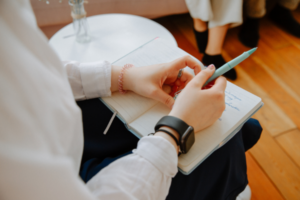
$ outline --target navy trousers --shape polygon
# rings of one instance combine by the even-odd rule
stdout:
[[[262,129],[258,121],[254,119],[250,119],[234,137],[223,146],[217,150],[189,175],[184,175],[180,172],[173,178],[167,200],[211,200],[226,199],[231,200],[235,199],[238,194],[242,192],[248,183],[247,176],[247,170],[245,156],[245,152],[253,146],[259,140]],[[84,150],[82,158],[80,173],[81,178],[86,182],[89,180],[102,169],[115,160],[128,154],[130,154],[132,149],[136,148],[138,140],[135,136],[126,129],[124,125],[119,119],[115,118],[107,134],[103,136],[103,132],[107,125],[113,113],[98,99],[89,100],[77,102],[82,111],[84,131]]]

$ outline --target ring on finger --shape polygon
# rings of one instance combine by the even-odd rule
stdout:
[[[177,74],[177,79],[180,79],[182,75],[183,71],[183,69],[180,69],[178,75]]]

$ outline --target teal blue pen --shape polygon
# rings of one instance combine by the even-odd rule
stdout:
[[[215,71],[214,73],[203,86],[203,87],[207,85],[207,84],[215,79],[220,76],[227,72],[231,69],[233,68],[250,56],[252,53],[256,51],[257,47],[245,52],[239,56],[230,61],[226,63]],[[175,101],[177,97],[182,90],[178,91],[174,94],[174,99]]]
[[[257,47],[245,52],[239,56],[230,61],[226,63],[215,71],[214,73],[203,86],[203,87],[207,85],[207,84],[215,79],[220,76],[227,72],[236,66],[247,58],[254,52],[256,51]]]

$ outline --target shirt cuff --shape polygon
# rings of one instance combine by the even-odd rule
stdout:
[[[79,65],[79,69],[81,77],[84,93],[87,99],[91,99],[92,98],[110,96],[111,94],[110,88],[111,86],[111,65],[109,62],[105,61],[100,61],[98,62],[86,63],[82,63]]]
[[[137,149],[132,152],[144,158],[150,162],[152,164],[160,171],[164,174],[168,176],[174,177],[178,171],[177,164],[178,166],[178,156],[174,147],[170,142],[165,139],[161,137],[155,136],[146,136],[141,139],[138,143],[138,145]]]

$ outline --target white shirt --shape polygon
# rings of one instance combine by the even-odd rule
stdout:
[[[65,62],[64,67],[55,53],[49,46],[46,38],[38,28],[28,0],[0,0],[0,100],[0,198],[4,200],[67,199],[77,200],[102,199],[165,199],[171,183],[171,179],[177,172],[177,157],[175,149],[168,141],[160,137],[145,137],[139,141],[138,147],[133,154],[122,158],[114,162],[96,175],[85,185],[78,176],[83,147],[83,133],[81,112],[75,102],[74,97],[79,100],[110,95],[111,77],[111,65],[107,62],[84,63],[72,62]]]

